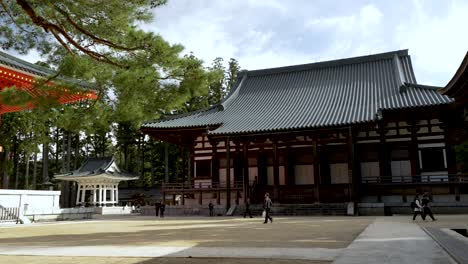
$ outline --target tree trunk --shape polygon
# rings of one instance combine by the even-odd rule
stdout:
[[[59,134],[59,130],[60,129],[56,128],[55,143],[56,143],[55,154],[55,172],[57,173],[61,172],[59,170],[59,164],[58,166],[59,158],[60,141]]]
[[[70,172],[71,164],[71,132],[68,132],[66,133],[67,137],[67,154],[66,159],[67,157],[66,164],[66,172]]]
[[[25,190],[29,190],[29,175],[30,159],[30,153],[26,151],[25,154],[25,162],[26,166],[25,177],[25,183],[24,188]]]
[[[33,157],[33,171],[32,188],[34,190],[36,190],[37,176],[37,151],[35,151]]]
[[[17,138],[15,138],[13,153],[14,156],[13,165],[14,170],[13,170],[15,174],[15,189],[18,189],[18,183],[19,185],[18,179],[19,181],[19,170],[18,161],[17,144]]]
[[[76,144],[75,142],[74,157],[74,164],[73,169],[76,170],[78,165],[79,151],[80,141],[79,134],[76,134],[75,136]]]
[[[49,155],[48,157],[49,151],[49,147],[47,139],[46,140],[43,144],[42,162],[43,164],[42,176],[42,180],[43,184],[47,182],[49,182],[49,174],[48,167]],[[43,189],[47,188],[45,187],[47,186],[43,185]]]
[[[63,131],[62,138],[62,150],[61,167],[61,171],[62,173],[66,172],[65,160],[66,148],[66,135],[65,131]]]
[[[5,152],[0,153],[2,173],[3,182],[2,187],[4,189],[8,189],[9,187],[9,177],[7,165],[8,163],[9,152],[6,150],[3,151]]]

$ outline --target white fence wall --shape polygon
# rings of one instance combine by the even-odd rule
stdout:
[[[0,206],[5,207],[20,207],[23,211],[25,203],[29,209],[40,209],[44,208],[55,209],[59,209],[59,200],[61,192],[59,191],[49,191],[27,190],[20,190],[0,189]]]

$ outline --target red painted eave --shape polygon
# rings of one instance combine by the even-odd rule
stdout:
[[[36,76],[28,74],[0,65],[0,90],[5,88],[14,86],[20,89],[27,91],[31,96],[35,97],[39,96],[39,91],[36,90],[34,86]],[[83,100],[88,99],[96,100],[98,97],[96,93],[92,91],[86,90],[76,93],[72,93],[68,92],[66,88],[60,92],[60,95],[55,94],[49,94],[45,96],[57,97],[58,102],[61,104],[76,102]],[[0,103],[0,115],[5,113],[14,112],[25,110],[34,108],[35,106],[31,103],[25,104],[27,105],[15,106],[7,105]]]

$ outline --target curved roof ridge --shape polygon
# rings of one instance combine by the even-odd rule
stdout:
[[[439,91],[442,94],[448,94],[452,96],[457,94],[461,92],[460,91],[462,87],[466,87],[466,81],[468,73],[468,50],[459,67],[456,72],[446,86],[441,88]],[[465,81],[463,81],[463,78],[465,78]]]
[[[247,74],[243,74],[241,80],[240,80],[238,85],[236,85],[234,90],[227,95],[221,102],[220,105],[222,105],[225,110],[238,96],[243,83],[244,83],[247,78]]]
[[[439,90],[444,87],[437,86],[425,85],[412,83],[404,82],[406,83],[402,84],[408,88],[416,88],[423,89],[432,90],[436,91]]]
[[[370,55],[360,56],[342,59],[333,60],[304,64],[272,68],[254,70],[245,72],[249,76],[256,76],[283,73],[289,72],[304,71],[313,69],[324,68],[347,65],[352,64],[356,64],[369,62],[387,59],[391,59],[396,56],[408,56],[408,49],[403,49],[405,50],[400,50]]]
[[[162,118],[158,119],[155,119],[143,122],[143,127],[145,124],[154,123],[158,123],[167,121],[174,120],[190,116],[194,116],[201,113],[210,111],[211,110],[219,110],[217,111],[223,110],[221,104],[218,104],[211,106],[190,112],[172,115],[166,115]]]

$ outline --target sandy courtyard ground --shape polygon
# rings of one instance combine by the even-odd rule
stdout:
[[[148,217],[134,217],[117,219],[71,222],[62,222],[0,228],[0,263],[92,263],[96,264],[113,263],[127,264],[134,263],[148,264],[153,263],[175,264],[184,263],[241,263],[248,264],[271,263],[277,264],[328,263],[354,240],[374,219],[373,217],[277,217],[272,224],[263,224],[262,219],[224,218],[219,217],[179,218],[170,218],[160,219]]]

